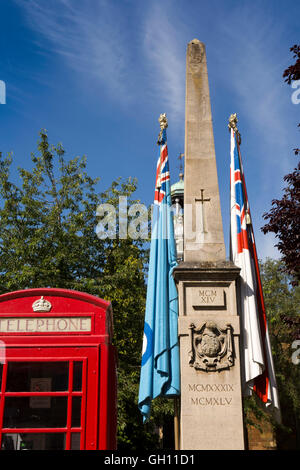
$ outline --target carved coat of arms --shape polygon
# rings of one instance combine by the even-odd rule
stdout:
[[[227,324],[225,329],[221,328],[213,321],[207,321],[197,328],[193,323],[189,326],[191,349],[189,352],[189,364],[197,370],[210,371],[218,371],[226,369],[234,365],[232,338],[232,328],[230,324]]]

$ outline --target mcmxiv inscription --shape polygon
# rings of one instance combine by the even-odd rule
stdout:
[[[204,287],[198,286],[200,287],[192,287],[192,304],[194,308],[221,307],[225,307],[225,294],[224,289],[216,287]]]

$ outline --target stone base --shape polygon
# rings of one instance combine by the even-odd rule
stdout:
[[[244,450],[244,441],[241,384],[239,345],[240,330],[236,304],[235,282],[240,270],[230,262],[223,261],[212,263],[180,263],[174,271],[174,277],[177,283],[179,296],[179,328],[181,373],[181,409],[180,450]]]

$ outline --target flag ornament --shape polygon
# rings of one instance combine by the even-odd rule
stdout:
[[[231,259],[240,269],[240,298],[242,342],[243,384],[243,393],[246,397],[254,391],[266,406],[271,406],[279,411],[279,401],[269,335],[261,281],[253,229],[240,151],[240,136],[236,126],[237,119],[235,115],[231,115],[229,122],[231,141],[230,150],[231,154],[230,175],[230,206],[231,211],[230,236]]]
[[[158,141],[160,152],[157,163],[154,201],[153,210],[149,266],[143,344],[138,405],[143,417],[144,422],[148,420],[150,416],[152,399],[159,396],[168,397],[180,395],[179,349],[178,334],[178,299],[176,286],[172,275],[173,269],[177,264],[173,222],[173,218],[171,210],[171,196],[166,129],[168,125],[166,115],[162,114],[159,120],[161,128]]]

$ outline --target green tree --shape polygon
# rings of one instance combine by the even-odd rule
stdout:
[[[144,428],[137,404],[137,400],[146,289],[144,271],[148,254],[142,240],[120,239],[117,230],[115,238],[102,240],[96,235],[97,218],[96,213],[98,205],[110,203],[114,206],[118,215],[119,196],[127,197],[129,206],[136,202],[133,198],[137,185],[136,179],[118,180],[113,182],[110,188],[99,195],[96,190],[98,180],[90,177],[86,171],[86,157],[78,157],[67,160],[62,145],[50,146],[46,131],[42,129],[38,145],[38,153],[31,155],[32,169],[19,168],[19,184],[10,180],[11,155],[0,157],[0,293],[27,288],[42,287],[56,287],[84,291],[111,301],[114,313],[114,343],[118,350],[119,363],[118,370],[119,381],[118,404],[118,444],[120,449],[154,448],[156,438],[151,424]]]
[[[285,271],[282,260],[277,260],[267,259],[260,267],[263,286],[270,338],[277,382],[279,394],[279,398],[282,414],[282,426],[276,425],[277,443],[279,449],[290,448],[300,448],[300,364],[293,363],[292,358],[294,350],[292,347],[295,340],[300,339],[299,323],[300,305],[300,287],[294,286],[292,282],[293,278]]]

